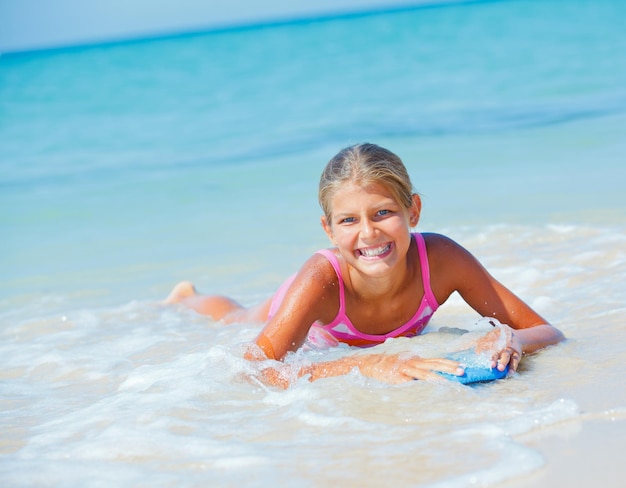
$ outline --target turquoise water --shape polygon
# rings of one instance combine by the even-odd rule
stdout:
[[[366,140],[384,143],[400,154],[411,168],[416,187],[426,198],[425,218],[432,216],[432,227],[448,222],[520,222],[578,220],[580,215],[624,209],[622,196],[626,70],[622,59],[626,49],[623,2],[483,2],[479,3],[237,30],[141,42],[1,56],[2,152],[2,268],[9,272],[1,295],[10,295],[67,280],[66,271],[80,273],[115,266],[144,266],[179,258],[178,245],[199,261],[230,246],[234,252],[246,252],[247,226],[260,225],[244,217],[251,202],[262,222],[253,238],[287,242],[295,234],[271,227],[278,219],[263,217],[290,210],[303,216],[303,231],[319,239],[314,223],[318,216],[314,183],[324,163],[339,147]],[[229,233],[228,244],[200,228],[213,226]],[[158,280],[163,270],[156,270],[146,281]],[[491,205],[494,199],[507,198],[506,205]],[[136,288],[134,296],[150,296]]]
[[[523,437],[558,422],[581,422],[581,411],[601,418],[608,409],[624,411],[624,397],[587,399],[575,389],[613,361],[612,354],[626,338],[619,318],[624,309],[626,140],[626,3],[619,0],[520,0],[460,4],[255,27],[159,39],[0,56],[0,309],[3,433],[0,478],[12,485],[89,486],[95,472],[121,486],[211,484],[264,486],[279,472],[290,478],[290,487],[338,482],[362,486],[391,479],[363,468],[383,456],[400,484],[466,483],[473,476],[487,484],[525,475],[541,466],[541,456],[524,446]],[[402,156],[425,203],[420,230],[446,232],[474,252],[492,271],[575,340],[529,359],[525,373],[494,387],[471,390],[430,385],[394,389],[352,377],[296,386],[288,393],[273,392],[237,379],[250,367],[239,360],[239,344],[253,338],[256,330],[244,325],[226,329],[187,312],[162,309],[157,303],[179,279],[192,279],[202,290],[224,292],[250,304],[268,295],[315,250],[328,245],[320,226],[316,194],[317,178],[326,161],[341,147],[366,140],[387,146]],[[440,311],[433,325],[472,328],[475,317],[454,300]],[[443,347],[440,334],[426,334],[411,345],[435,353]],[[489,415],[505,397],[516,407],[499,419]],[[449,466],[471,444],[477,459]],[[575,364],[589,363],[589,378],[577,378]],[[604,325],[601,341],[587,324],[595,319]],[[603,380],[607,386],[624,379],[617,371]],[[67,472],[65,463],[82,460],[81,468]],[[502,468],[513,459],[519,469],[511,474]],[[416,459],[416,470],[406,468],[407,457]],[[470,409],[454,421],[460,406]]]

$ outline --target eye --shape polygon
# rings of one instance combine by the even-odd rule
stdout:
[[[381,209],[383,210],[379,210],[377,213],[378,216],[383,216],[387,215],[392,212],[391,211],[386,209]]]
[[[354,223],[356,219],[353,217],[348,217],[341,219],[339,223],[342,224],[347,224]]]

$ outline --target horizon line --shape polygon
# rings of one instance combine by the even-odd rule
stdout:
[[[162,40],[218,34],[229,32],[248,31],[292,25],[326,22],[336,20],[382,15],[414,10],[443,8],[455,6],[464,6],[473,4],[503,2],[511,0],[428,0],[424,3],[400,4],[360,9],[330,12],[299,16],[295,15],[282,18],[278,17],[255,21],[227,22],[189,28],[147,32],[141,34],[80,41],[73,43],[61,43],[57,45],[0,50],[0,57],[38,54],[42,53],[71,51],[128,44],[137,44]]]

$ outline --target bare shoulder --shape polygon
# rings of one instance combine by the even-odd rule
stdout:
[[[449,237],[439,234],[423,234],[427,247],[428,259],[430,268],[431,284],[436,297],[442,303],[452,292],[462,289],[474,283],[489,279],[488,273],[473,255],[461,245]]]
[[[327,285],[338,282],[338,277],[330,261],[323,255],[319,253],[315,253],[305,262],[298,273],[298,275],[307,280],[315,283],[311,284]]]
[[[276,312],[272,315],[258,336],[256,341],[268,358],[275,359],[281,359],[290,351],[294,351],[304,343],[311,325],[320,320],[325,321],[331,316],[338,303],[337,278],[331,263],[322,255],[316,253],[305,262],[288,286],[278,305]]]
[[[427,248],[428,257],[430,264],[455,262],[457,260],[464,260],[471,257],[471,254],[462,246],[452,239],[444,235],[435,233],[424,233],[423,235]]]
[[[275,316],[275,320],[282,323],[285,321],[292,322],[298,327],[301,325],[307,329],[316,321],[330,321],[336,314],[339,301],[339,294],[338,277],[330,261],[323,255],[316,253],[309,258],[301,267],[287,291],[279,309]]]
[[[431,268],[431,287],[440,305],[454,292],[458,292],[465,302],[481,316],[496,317],[502,324],[507,324],[515,329],[523,329],[549,323],[505,286],[492,276],[482,264],[468,251],[464,247],[447,237],[436,234],[428,234],[424,236],[427,246],[429,263]],[[550,336],[545,340],[540,338],[539,343],[543,345],[560,341],[560,331],[556,335]],[[532,351],[530,347],[526,346],[526,351]]]

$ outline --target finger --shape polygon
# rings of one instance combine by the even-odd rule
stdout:
[[[405,375],[412,377],[413,379],[428,380],[438,380],[443,377],[437,373],[441,372],[457,376],[461,376],[465,373],[463,366],[456,361],[445,359],[433,359],[425,360],[423,359],[418,362],[409,362],[405,364],[401,371]]]
[[[497,362],[497,369],[503,372],[508,364],[510,370],[515,371],[519,362],[521,358],[519,352],[512,348],[508,348],[501,352]]]
[[[405,373],[406,377],[411,380],[416,380],[434,382],[444,382],[448,381],[441,375],[435,372],[428,369],[418,368],[409,370]]]
[[[505,350],[501,352],[497,360],[496,368],[500,371],[504,371],[507,365],[510,361],[511,357],[510,351],[505,349]]]
[[[462,375],[464,370],[463,366],[458,361],[442,358],[431,358],[429,359],[422,359],[417,362],[412,364],[414,367],[430,371],[441,372],[452,374]]]
[[[511,355],[511,359],[509,363],[509,367],[510,371],[514,372],[517,371],[518,366],[521,359],[521,356],[518,351],[514,351]]]

